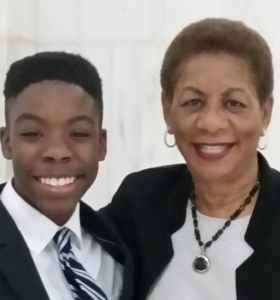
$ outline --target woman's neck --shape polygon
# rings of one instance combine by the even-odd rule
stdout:
[[[194,182],[196,199],[196,206],[198,211],[208,216],[227,219],[240,207],[248,196],[251,190],[256,183],[258,175],[258,168],[256,163],[255,166],[249,169],[245,172],[243,172],[243,176],[240,174],[236,174],[230,178],[224,178],[217,180],[204,180],[200,178],[193,178]],[[250,204],[246,206],[245,210],[241,213],[239,217],[251,214],[255,205],[258,193],[257,192],[252,199]]]

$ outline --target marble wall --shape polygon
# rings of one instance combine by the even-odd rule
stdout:
[[[159,70],[165,48],[177,32],[188,23],[207,17],[226,17],[242,20],[260,32],[269,42],[274,56],[275,74],[275,105],[273,119],[269,131],[269,148],[263,152],[269,161],[275,168],[280,169],[280,141],[278,132],[280,127],[280,89],[280,36],[277,29],[280,25],[279,11],[280,2],[276,0],[200,0],[194,1],[184,0],[49,0],[0,0],[0,81],[2,86],[7,68],[13,61],[38,51],[51,50],[62,50],[80,53],[97,66],[103,79],[105,109],[104,126],[108,131],[108,154],[106,160],[101,164],[98,180],[85,196],[85,200],[97,209],[109,202],[114,192],[126,174],[147,167],[183,161],[176,149],[166,148],[163,143],[163,135],[165,128],[160,105]],[[11,163],[0,158],[0,178],[2,182],[12,175]],[[1,94],[0,117],[0,125],[4,125],[3,98]]]

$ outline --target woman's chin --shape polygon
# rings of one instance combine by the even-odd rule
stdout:
[[[233,174],[233,170],[228,168],[228,166],[222,166],[224,167],[219,167],[211,168],[213,167],[205,168],[200,168],[194,171],[194,176],[201,179],[209,182],[222,181],[226,180],[227,178],[231,178]]]

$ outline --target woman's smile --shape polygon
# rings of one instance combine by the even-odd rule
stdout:
[[[202,159],[209,160],[216,160],[224,158],[230,151],[234,145],[234,143],[220,143],[222,144],[214,143],[216,144],[195,143],[193,145],[196,152]]]

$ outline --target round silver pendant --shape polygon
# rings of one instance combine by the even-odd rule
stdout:
[[[210,261],[208,257],[204,254],[199,254],[195,259],[193,263],[193,267],[196,272],[201,273],[205,273],[210,267]]]

